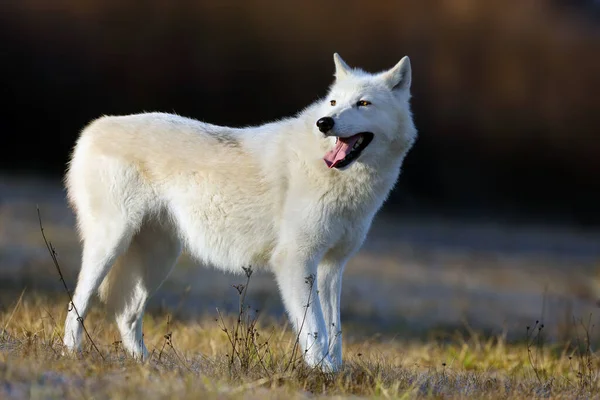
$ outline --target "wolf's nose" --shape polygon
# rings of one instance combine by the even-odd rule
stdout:
[[[322,133],[326,133],[332,129],[334,125],[334,121],[333,118],[329,117],[321,117],[316,123],[316,124],[318,128]]]

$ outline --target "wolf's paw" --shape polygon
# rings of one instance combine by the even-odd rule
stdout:
[[[339,371],[339,365],[336,364],[328,354],[324,356],[316,357],[310,357],[310,356],[306,358],[306,362],[309,367],[318,369],[325,373],[333,373]]]
[[[319,365],[318,365],[321,371],[325,373],[335,373],[339,371],[340,366],[331,359],[331,357],[327,356],[322,361]]]
[[[77,346],[76,346],[72,343],[66,343],[66,341],[62,347],[61,354],[61,356],[66,357],[73,357],[78,355],[81,354],[82,350]]]
[[[145,346],[146,345],[142,345],[142,347],[135,346],[137,347],[130,349],[127,350],[127,354],[134,360],[139,363],[143,364],[148,362],[150,357],[150,355],[148,351]]]

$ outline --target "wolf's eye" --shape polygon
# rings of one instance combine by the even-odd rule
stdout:
[[[371,105],[371,102],[365,100],[361,100],[359,101],[358,101],[356,105],[359,107],[363,107],[366,106]]]
[[[331,100],[330,103],[331,106],[335,106],[336,104],[336,100]]]

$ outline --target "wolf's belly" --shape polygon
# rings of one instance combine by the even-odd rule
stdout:
[[[192,204],[184,204],[174,205],[171,210],[187,249],[193,257],[206,264],[222,269],[234,272],[243,272],[242,267],[251,266],[255,269],[263,269],[268,267],[271,256],[276,243],[276,239],[274,219],[265,204],[245,202],[238,198],[239,203],[232,206],[225,203],[212,201],[208,202],[197,201]]]

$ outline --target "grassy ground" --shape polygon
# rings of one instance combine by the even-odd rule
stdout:
[[[80,263],[80,248],[60,185],[0,180],[0,354],[0,399],[107,398],[209,398],[415,398],[600,398],[600,354],[594,352],[600,344],[598,310],[595,305],[600,289],[596,276],[600,263],[599,232],[559,228],[506,226],[434,220],[428,221],[384,216],[377,220],[362,251],[351,260],[345,273],[342,300],[345,366],[337,375],[327,375],[305,368],[295,348],[295,337],[289,329],[273,277],[259,271],[253,275],[247,303],[262,310],[257,322],[253,311],[243,316],[236,341],[238,297],[231,287],[244,279],[201,267],[184,257],[150,303],[144,322],[145,341],[153,357],[143,366],[125,356],[114,324],[105,316],[103,307],[97,305],[85,322],[98,353],[86,339],[83,353],[76,357],[62,356],[62,330],[68,300],[40,233],[35,204],[41,204],[45,230],[59,253],[60,264],[69,287],[73,289]],[[216,307],[224,313],[220,321]]]
[[[239,326],[235,315],[224,316],[222,320],[208,315],[192,321],[172,320],[169,315],[146,315],[144,323],[144,338],[151,354],[150,362],[141,365],[123,353],[114,324],[109,324],[102,307],[95,307],[85,323],[98,352],[87,338],[82,354],[76,357],[62,356],[62,325],[66,312],[64,299],[25,294],[0,310],[0,398],[113,398],[178,398],[256,398],[371,397],[394,398],[532,398],[536,397],[581,398],[600,397],[600,362],[587,344],[586,335],[592,328],[580,329],[572,343],[545,345],[543,327],[532,325],[530,339],[511,343],[501,337],[485,338],[474,332],[416,341],[385,339],[375,336],[346,340],[344,349],[345,365],[340,373],[329,375],[306,368],[294,351],[295,338],[284,322],[244,313]],[[233,351],[232,340],[237,325],[238,339]]]

